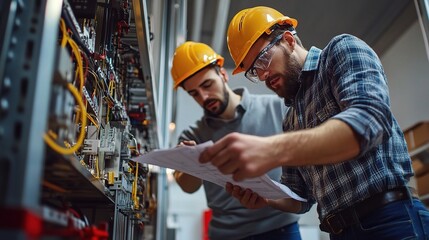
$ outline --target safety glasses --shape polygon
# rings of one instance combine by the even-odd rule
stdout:
[[[274,51],[270,51],[274,45],[275,45],[279,42],[283,35],[284,34],[280,34],[274,38],[258,55],[253,62],[251,66],[245,73],[245,77],[251,81],[256,82],[260,81],[259,77],[258,76],[258,71],[262,72],[267,70],[272,60],[273,54]]]

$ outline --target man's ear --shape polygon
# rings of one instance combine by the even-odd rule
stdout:
[[[283,38],[292,49],[295,47],[296,41],[293,35],[290,31],[285,31],[283,34]]]
[[[224,82],[227,83],[229,80],[228,74],[226,70],[224,69],[226,68],[220,67],[220,73],[222,74]]]

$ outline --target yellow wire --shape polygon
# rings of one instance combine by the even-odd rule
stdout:
[[[112,79],[109,83],[108,90],[110,95],[113,96],[113,95],[115,88],[115,83]],[[106,119],[107,123],[109,121],[110,109],[109,104],[107,104],[107,114]]]
[[[49,136],[55,139],[57,139],[57,137],[58,137],[56,133],[51,130],[48,131]]]
[[[88,119],[98,128],[96,129],[99,129],[99,125],[90,114],[87,114]]]
[[[92,69],[88,69],[88,72],[92,75],[93,75],[95,81],[98,88],[102,90],[101,92],[103,92],[105,90],[105,86],[102,82],[101,84],[97,75]],[[94,93],[96,92],[97,88],[94,88]]]
[[[85,130],[87,123],[87,113],[82,99],[78,91],[74,86],[73,84],[69,83],[68,82],[67,87],[72,94],[75,98],[81,110],[81,115],[80,113],[81,121],[81,130],[77,141],[75,145],[69,148],[67,148],[63,147],[58,144],[47,134],[44,135],[44,139],[48,146],[58,153],[66,155],[71,154],[72,154],[78,150],[82,144],[84,140],[85,136]]]
[[[133,183],[132,196],[134,203],[135,208],[138,208],[137,191],[137,187],[138,173],[138,164],[136,161],[135,172],[135,178]]]
[[[77,113],[78,119],[80,116],[81,122],[81,129],[80,134],[77,141],[75,145],[69,148],[58,145],[51,137],[52,133],[44,135],[44,139],[47,144],[55,151],[61,154],[71,154],[75,152],[79,149],[83,142],[85,137],[85,130],[87,122],[87,113],[81,95],[83,91],[84,81],[83,67],[82,58],[79,47],[77,45],[69,36],[66,29],[65,21],[62,19],[60,19],[60,27],[63,36],[61,42],[61,47],[65,47],[67,43],[69,44],[75,57],[77,64],[76,76],[78,76],[80,85],[79,88],[79,92],[72,84],[68,83],[67,87],[74,97],[75,97],[76,101],[80,107],[81,111]]]
[[[84,80],[83,66],[81,53],[79,48],[75,41],[71,38],[69,36],[67,32],[65,23],[63,19],[60,19],[60,28],[62,32],[63,36],[61,43],[61,47],[65,47],[67,43],[69,44],[75,57],[77,64],[76,74],[79,78],[79,84],[80,82],[79,90],[81,93],[83,92]]]
[[[66,31],[66,27],[65,22],[63,19],[60,19],[60,28],[62,32],[63,37],[61,41],[61,46],[64,47],[66,46],[68,39],[68,35]]]
[[[78,46],[70,37],[68,40],[69,45],[72,47],[72,51],[75,56],[77,63],[76,75],[79,76],[79,84],[80,82],[79,89],[79,90],[82,94],[83,90],[84,82],[84,78],[83,67],[82,58],[79,47]]]
[[[109,83],[109,88],[108,86],[109,92],[109,93],[112,97],[115,89],[115,83],[112,79]]]
[[[96,162],[95,160],[96,170],[96,178],[99,179],[100,178],[99,171],[98,160],[98,156],[95,156]]]
[[[98,128],[96,129],[99,129],[99,125],[95,119],[89,114],[87,114],[87,118]],[[76,110],[79,112],[77,113],[80,113],[80,109]]]

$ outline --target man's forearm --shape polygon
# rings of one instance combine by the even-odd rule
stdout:
[[[283,199],[271,200],[267,200],[268,205],[273,208],[279,210],[286,212],[297,213],[301,211],[301,202],[291,198],[285,198]]]
[[[338,163],[352,158],[358,155],[360,151],[359,140],[358,136],[349,125],[340,120],[332,119],[318,127],[279,135],[273,136],[273,151],[276,152],[277,158],[281,160],[279,165],[293,166],[316,165],[321,165]]]
[[[202,184],[202,180],[198,178],[193,176],[179,171],[175,171],[173,175],[174,175],[175,179],[178,184],[182,189],[184,191],[188,193],[192,193],[198,190]]]

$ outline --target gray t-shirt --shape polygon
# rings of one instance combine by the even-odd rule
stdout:
[[[236,109],[236,116],[233,120],[227,121],[217,118],[207,116],[203,116],[196,124],[183,132],[179,138],[179,142],[185,140],[194,140],[198,144],[211,140],[216,141],[229,133],[236,132],[261,136],[268,136],[282,133],[282,120],[287,110],[283,102],[278,96],[272,95],[255,95],[251,94],[245,89],[237,89],[233,91],[242,96],[241,102]],[[242,206],[239,201],[229,195],[224,188],[204,180],[203,182],[208,205],[212,210],[212,218],[209,228],[209,233],[210,239],[220,239],[224,240],[237,239],[266,232],[298,221],[298,215],[284,212],[270,208],[254,209],[248,209]],[[281,174],[281,168],[277,168],[272,170],[268,173],[269,177],[274,180],[280,182]]]

